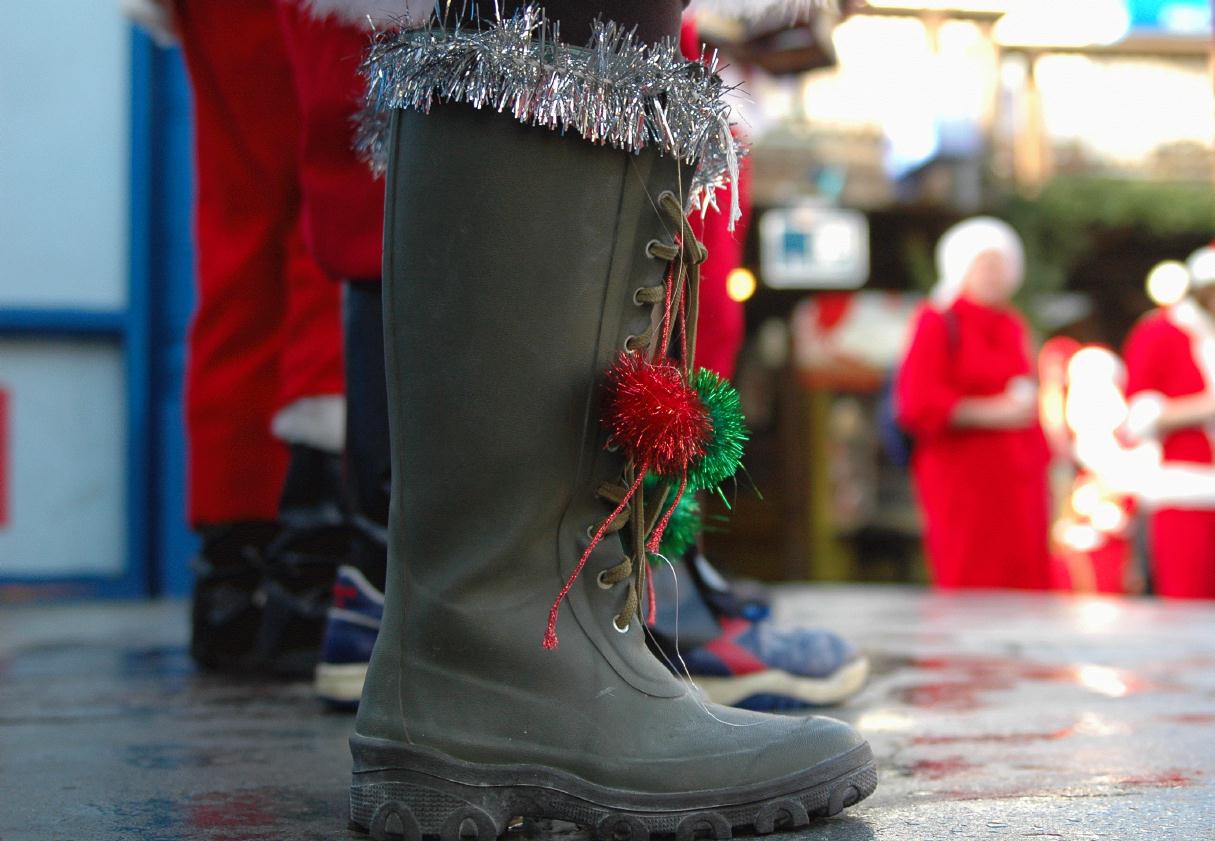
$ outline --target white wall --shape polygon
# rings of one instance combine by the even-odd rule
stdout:
[[[117,10],[117,0],[0,0],[0,308],[123,310],[127,304],[130,46],[128,25]],[[117,345],[34,339],[0,339],[0,388],[7,392],[7,437],[3,481],[7,498],[7,516],[0,526],[0,576],[117,575],[125,566],[125,392],[121,348]]]
[[[117,0],[1,0],[0,5],[0,307],[61,307],[91,309],[122,309],[126,302],[129,102],[129,28],[117,10]]]
[[[83,343],[0,340],[0,386],[7,394],[7,459],[7,475],[0,477],[8,492],[7,521],[0,524],[0,576],[117,575],[125,566],[125,431],[124,380],[121,351],[115,347]]]

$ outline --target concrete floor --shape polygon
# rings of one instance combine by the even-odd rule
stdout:
[[[882,770],[878,792],[860,806],[797,835],[807,839],[1139,839],[1215,841],[1215,605],[984,594],[950,597],[902,588],[787,588],[776,603],[780,621],[825,623],[849,634],[871,654],[875,675],[864,693],[837,714],[859,725],[873,743]],[[196,674],[184,650],[186,619],[182,604],[0,608],[0,840],[5,841],[361,839],[344,828],[350,717],[321,712],[306,687],[233,682]],[[571,826],[522,831],[575,841],[590,838]]]

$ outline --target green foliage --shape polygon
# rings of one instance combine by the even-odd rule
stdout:
[[[916,290],[926,295],[931,291],[937,280],[937,273],[935,265],[935,244],[918,234],[912,234],[905,238],[902,244],[903,250],[903,258],[913,281]]]
[[[1209,185],[1182,184],[1083,177],[1060,177],[1051,182],[1035,197],[1010,195],[996,211],[1019,231],[1024,241],[1026,252],[1026,277],[1022,295],[1027,297],[1063,289],[1072,268],[1092,251],[1101,231],[1136,229],[1161,237],[1191,234],[1207,236],[1215,231],[1215,193]]]

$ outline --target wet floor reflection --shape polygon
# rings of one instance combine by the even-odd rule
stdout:
[[[787,837],[849,841],[934,838],[1215,838],[1206,828],[1215,826],[1215,607],[1042,600],[950,597],[848,588],[833,591],[830,601],[786,601],[778,606],[786,618],[804,613],[853,637],[873,657],[872,683],[853,704],[834,712],[857,724],[874,745],[882,771],[877,793],[861,807]],[[14,624],[12,611],[0,615],[0,837],[5,841],[144,839],[149,841],[267,839],[363,839],[345,828],[351,717],[322,712],[306,685],[217,678],[195,672],[184,647],[184,606],[151,611],[147,634],[129,632],[146,615],[112,607],[48,623],[45,635]],[[510,830],[513,841],[592,841],[594,834],[573,825],[527,821]]]

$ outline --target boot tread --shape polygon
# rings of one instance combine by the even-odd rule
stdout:
[[[624,804],[612,805],[592,801],[534,779],[496,786],[470,785],[401,769],[356,774],[351,790],[351,827],[379,841],[489,841],[501,836],[514,818],[566,821],[591,829],[597,841],[648,841],[655,837],[672,838],[676,841],[730,841],[735,833],[764,835],[806,827],[815,818],[831,817],[868,796],[876,789],[877,773],[872,759],[834,779],[810,785],[804,789],[748,803],[730,803],[715,807],[665,811],[643,811]]]

